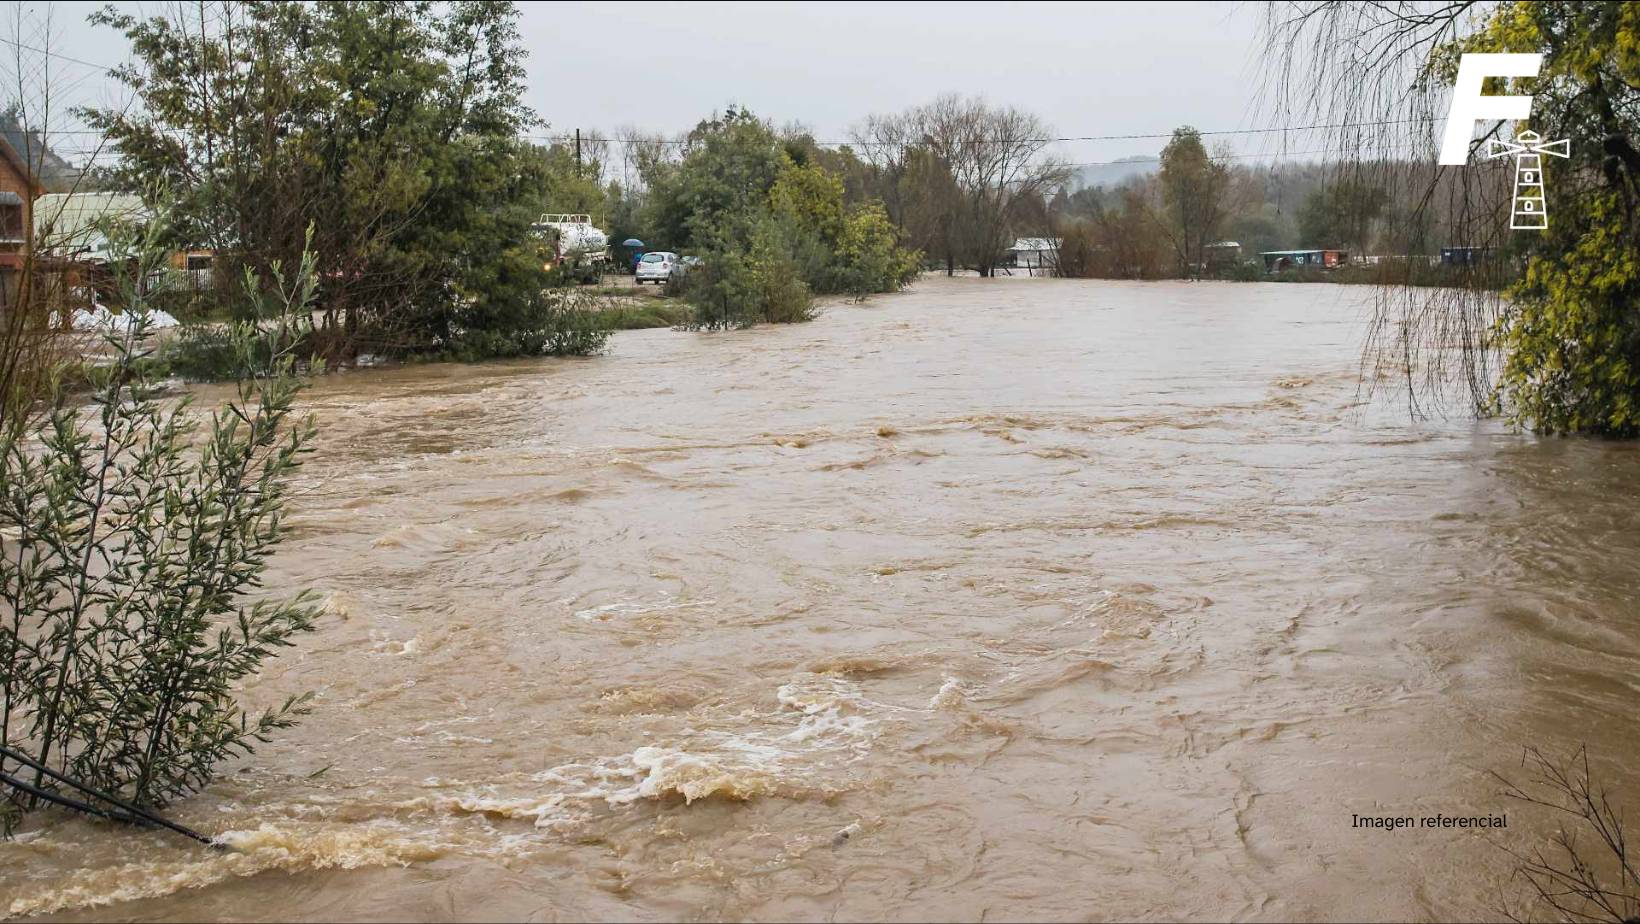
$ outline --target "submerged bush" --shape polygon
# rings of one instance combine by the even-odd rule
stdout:
[[[869,294],[895,291],[910,283],[920,271],[921,254],[898,247],[899,232],[880,203],[871,202],[857,205],[849,212],[837,242],[832,284],[829,290],[863,297]]]
[[[250,370],[264,370],[272,367],[281,357],[308,357],[312,352],[313,331],[310,314],[294,314],[282,300],[285,293],[266,290],[258,278],[247,272],[241,283],[241,294],[232,309],[236,320],[184,324],[159,350],[154,363],[146,369],[152,374],[171,374],[193,382],[221,381],[240,378]],[[153,298],[167,290],[145,294],[151,308]]]
[[[548,288],[539,291],[523,306],[510,314],[506,323],[454,327],[449,344],[440,358],[468,361],[499,357],[552,356],[585,356],[602,352],[612,331],[612,317],[606,310],[609,300],[593,292],[574,288]]]
[[[685,278],[685,293],[695,313],[685,327],[700,330],[716,330],[751,327],[759,323],[791,323],[811,320],[814,316],[812,297],[808,285],[803,281],[787,235],[776,221],[764,221],[752,232],[750,247],[726,246],[708,253],[704,265],[693,269]]]
[[[238,346],[235,332],[229,325],[207,324],[186,324],[160,350],[159,359],[164,369],[189,381],[216,381],[234,376],[238,363]]]
[[[315,431],[310,419],[291,419],[300,384],[290,349],[263,352],[262,345],[294,344],[308,321],[314,278],[311,258],[305,260],[294,282],[264,287],[247,279],[249,303],[262,324],[229,327],[221,356],[238,364],[240,382],[235,398],[203,419],[189,408],[158,401],[141,345],[148,331],[149,304],[136,281],[148,277],[159,259],[151,248],[122,287],[130,323],[105,335],[113,360],[92,370],[89,414],[59,393],[42,422],[29,433],[0,442],[0,518],[7,554],[0,557],[0,743],[62,774],[141,806],[154,807],[208,784],[222,759],[246,753],[307,710],[303,696],[253,715],[241,702],[240,687],[297,634],[311,630],[319,610],[309,595],[248,601],[258,589],[270,555],[282,537],[287,487]],[[0,826],[7,831],[41,800],[12,785],[0,785]],[[51,775],[0,757],[0,774],[49,794],[63,794]],[[264,313],[275,303],[281,309],[276,319]]]
[[[624,330],[681,327],[689,322],[693,315],[693,309],[685,303],[662,299],[643,299],[634,304],[623,304],[603,310],[599,316],[599,322],[612,330]],[[676,285],[680,295],[683,284],[680,280]],[[669,290],[675,284],[668,282]]]

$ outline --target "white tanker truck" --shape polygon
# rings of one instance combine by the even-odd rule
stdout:
[[[589,215],[572,213],[543,213],[531,228],[552,250],[548,268],[560,267],[567,277],[583,283],[597,283],[610,260],[608,234],[592,225]]]

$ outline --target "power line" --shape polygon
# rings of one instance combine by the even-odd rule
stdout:
[[[1197,130],[1199,136],[1256,135],[1324,130],[1366,128],[1432,123],[1440,120],[1430,117],[1360,122],[1324,123],[1296,126],[1281,126],[1249,129]],[[1175,132],[1161,132],[1015,139],[959,139],[960,144],[1035,144],[1170,139]],[[567,144],[575,142],[633,145],[651,144],[670,145],[689,145],[690,139],[634,138],[613,138],[582,135],[578,129],[574,135],[550,135],[528,134],[517,136],[522,140]],[[110,73],[114,71],[112,67],[31,45],[18,40],[0,36],[0,43]],[[911,146],[905,143],[851,139],[844,141],[813,141],[823,147],[876,147]],[[93,130],[47,130],[40,133],[48,135],[106,136],[104,132]],[[1071,166],[1098,166],[1107,162],[1090,162]],[[182,129],[159,129],[171,133],[186,132]],[[1236,157],[1261,155],[1231,155]]]
[[[1264,158],[1277,159],[1310,156],[1355,153],[1361,149],[1319,149],[1303,151],[1286,151],[1262,153],[1257,152],[1223,155],[1229,159],[1243,159]],[[1063,166],[1075,168],[1100,166],[1155,165],[1158,160],[1126,160],[1069,163]],[[1402,154],[1411,155],[1412,151],[1373,153],[1382,155]]]
[[[1349,123],[1331,123],[1263,128],[1198,131],[1201,136],[1243,135],[1258,135],[1346,128],[1364,128],[1435,122],[1434,117]],[[1174,136],[1172,132],[1071,136],[1048,138],[1002,139],[967,139],[962,142],[978,144],[1059,143],[1100,141],[1169,139]],[[687,145],[693,143],[688,139],[638,138],[609,138],[582,134],[579,140],[584,143]],[[577,138],[574,134],[555,135],[521,134],[519,139],[571,145]],[[823,141],[815,140],[814,144],[821,146],[880,146],[902,144],[913,147],[912,143],[891,142]],[[107,133],[95,130],[48,130],[43,133],[50,135],[103,135]],[[157,129],[172,133],[187,132],[179,128]]]
[[[1361,149],[1341,148],[1337,149],[1316,149],[1297,151],[1251,152],[1218,155],[1223,159],[1267,159],[1276,160],[1310,156],[1356,153]],[[1116,160],[1073,162],[1062,164],[1066,167],[1075,168],[1155,164],[1154,160],[1137,160],[1131,158]],[[49,131],[45,134],[104,135],[100,132],[64,130],[59,132]],[[82,155],[99,152],[105,149],[75,148],[70,153]],[[1398,154],[1411,155],[1412,151],[1385,151],[1376,153],[1382,156],[1392,156]],[[583,135],[583,143],[587,140]]]
[[[1243,129],[1197,131],[1200,136],[1242,135],[1255,135],[1335,129],[1350,129],[1434,123],[1439,119],[1426,117],[1405,119],[1334,123]],[[1008,144],[1171,139],[1174,133],[1170,132],[1072,136],[1016,139],[962,139],[957,143],[970,144]],[[600,143],[686,145],[692,142],[688,139],[634,138],[613,138],[582,135],[580,140]],[[913,146],[912,142],[848,141],[816,141],[815,144],[823,147],[844,146],[878,147],[883,146]],[[531,140],[541,140],[566,144],[573,140],[574,135],[526,135],[521,137]]]
[[[1195,131],[1199,136],[1253,135],[1322,130],[1364,128],[1433,123],[1440,120],[1431,117],[1334,123],[1259,128]],[[1175,132],[1163,132],[1070,136],[1046,138],[1004,139],[960,139],[959,144],[975,144],[1069,143],[1074,142],[1170,139]],[[688,145],[689,139],[637,138],[616,138],[585,136],[578,131],[573,135],[520,135],[520,139],[568,144],[573,140],[596,143]],[[18,40],[0,36],[0,43],[110,73],[114,71],[112,67],[31,45]],[[817,145],[825,147],[855,146],[868,147],[894,146],[904,144],[900,142],[866,141],[853,139],[844,141],[814,141]],[[49,134],[100,135],[104,133],[88,130],[60,130],[45,132]]]
[[[113,72],[112,67],[41,48],[13,39],[0,36],[0,42],[24,50],[93,68],[106,72]]]

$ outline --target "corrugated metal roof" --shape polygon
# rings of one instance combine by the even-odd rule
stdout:
[[[33,212],[36,235],[47,249],[58,251],[92,250],[97,252],[108,246],[102,227],[104,221],[140,222],[149,218],[149,212],[138,195],[104,192],[46,193],[35,200]]]
[[[140,223],[148,220],[149,212],[141,197],[120,192],[49,192],[34,201],[34,238],[44,250],[61,257],[76,254],[85,259],[112,259],[107,230],[109,223],[122,222]]]
[[[1021,238],[1015,240],[1011,250],[1018,252],[1028,252],[1057,250],[1060,244],[1059,239],[1045,238]]]

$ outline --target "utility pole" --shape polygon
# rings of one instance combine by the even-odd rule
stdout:
[[[578,178],[582,175],[582,158],[581,135],[581,131],[578,127],[575,131],[575,150],[576,170]]]

